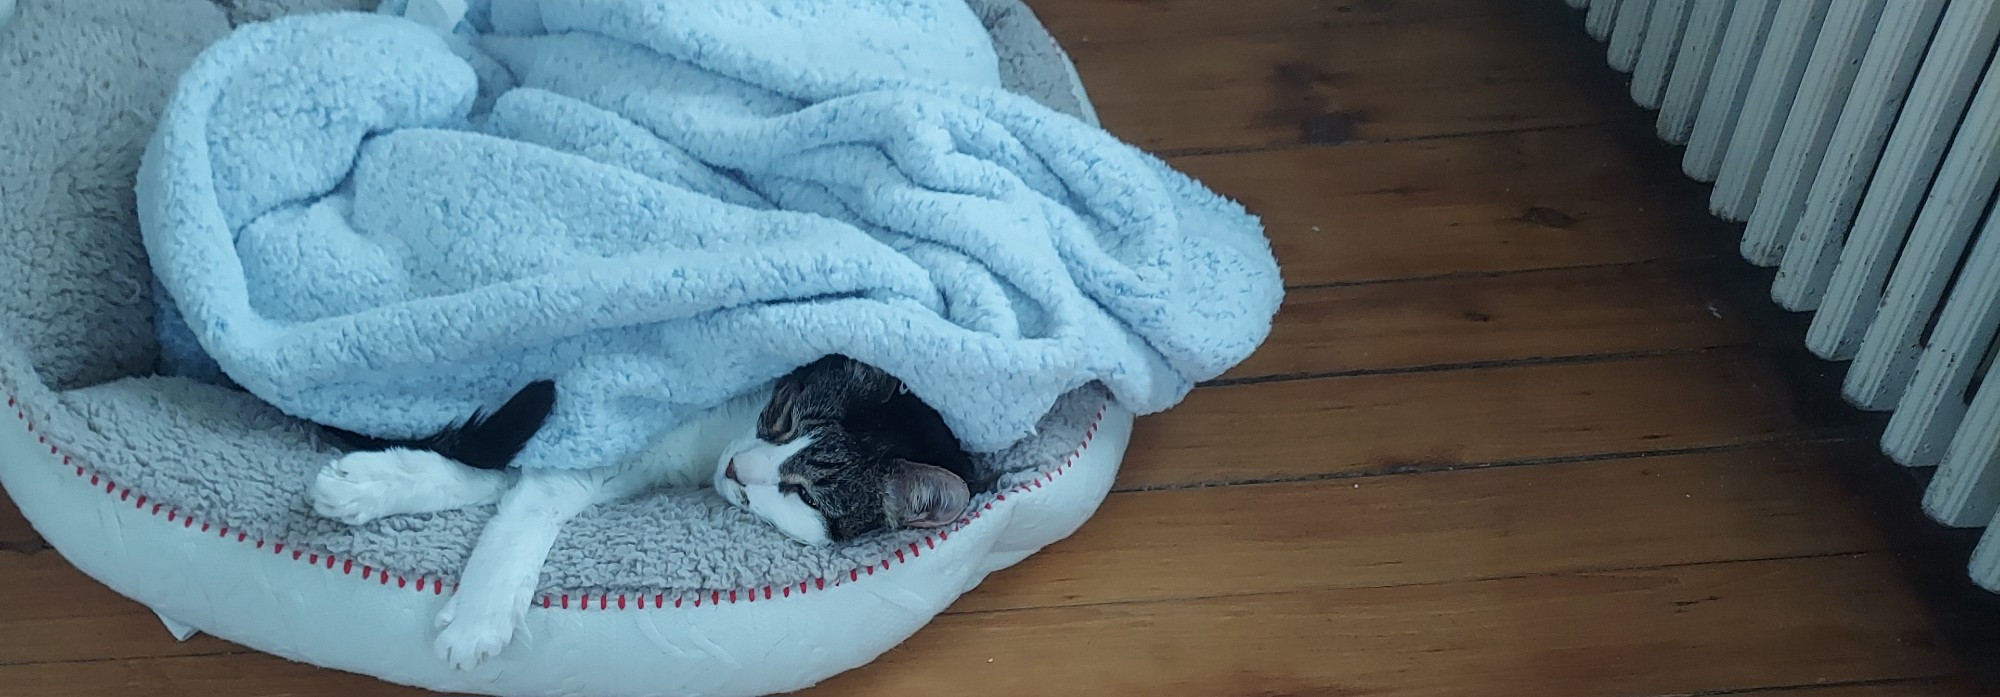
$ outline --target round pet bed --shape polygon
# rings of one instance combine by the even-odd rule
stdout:
[[[1007,475],[958,525],[824,549],[800,548],[707,492],[660,493],[596,509],[569,526],[551,557],[521,640],[472,672],[455,671],[431,652],[432,621],[490,509],[385,519],[354,528],[313,516],[303,497],[307,481],[335,452],[317,432],[245,394],[187,380],[148,375],[159,352],[149,329],[148,279],[129,198],[131,172],[172,77],[230,25],[295,10],[355,9],[356,0],[237,0],[109,0],[25,5],[0,34],[0,59],[20,68],[0,76],[0,89],[29,98],[23,113],[0,113],[1,184],[13,192],[0,212],[0,277],[36,280],[0,287],[0,481],[38,531],[78,569],[157,611],[170,627],[197,630],[292,659],[442,691],[504,695],[757,695],[799,689],[871,660],[905,639],[982,578],[1077,530],[1108,492],[1130,432],[1132,416],[1095,385],[1068,394],[1042,421],[1035,436],[984,460]],[[974,0],[1001,52],[1008,86],[1059,110],[1093,119],[1069,61],[1019,0]],[[186,443],[231,443],[225,452],[189,451]]]

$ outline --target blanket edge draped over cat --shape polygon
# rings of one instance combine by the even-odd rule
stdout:
[[[245,26],[207,50],[182,77],[143,160],[137,187],[143,235],[161,292],[158,324],[167,372],[236,384],[296,417],[366,434],[398,438],[432,431],[534,379],[555,378],[561,406],[518,462],[527,467],[590,467],[627,456],[682,418],[829,353],[843,354],[887,370],[940,412],[969,449],[993,452],[1021,439],[1064,392],[1099,381],[1134,413],[1160,412],[1245,358],[1264,340],[1284,291],[1261,224],[1245,210],[1098,128],[1001,89],[988,34],[961,0],[744,0],[722,4],[652,0],[476,0],[455,32],[441,33],[394,14],[404,3],[389,0],[380,14],[316,14]]]

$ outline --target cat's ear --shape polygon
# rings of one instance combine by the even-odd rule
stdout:
[[[846,373],[846,381],[854,393],[865,399],[877,402],[886,402],[903,390],[903,384],[900,380],[880,369],[857,360],[840,357]]]
[[[789,441],[795,426],[792,402],[797,392],[797,386],[790,380],[780,380],[774,386],[771,394],[756,423],[756,433],[758,437],[767,441]]]
[[[891,522],[902,527],[933,528],[949,524],[960,519],[970,500],[970,491],[965,481],[948,470],[937,466],[899,459],[895,461],[898,469],[887,482],[885,509]]]

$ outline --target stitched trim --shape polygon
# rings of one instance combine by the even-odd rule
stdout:
[[[1109,405],[1108,399],[1092,418],[1080,441],[1062,464],[1004,492],[947,528],[942,528],[892,552],[875,563],[832,575],[800,581],[796,586],[772,584],[754,588],[692,591],[673,595],[666,593],[581,593],[575,596],[574,607],[579,610],[646,609],[649,598],[653,609],[677,608],[778,600],[849,583],[921,557],[922,553],[949,539],[950,534],[966,528],[1010,494],[1019,495],[1039,489],[1070,469],[1089,447]],[[217,538],[230,539],[231,529],[199,521],[164,503],[152,502],[148,508],[149,498],[83,465],[62,446],[51,441],[26,412],[25,407],[10,392],[5,404],[30,433],[80,479],[139,509],[187,529],[216,534]],[[352,576],[358,567],[360,579],[386,586],[393,579],[397,587],[443,596],[447,580],[428,577],[410,578],[348,558],[291,547],[290,559]],[[260,550],[268,545],[273,555],[283,557],[287,549],[286,543],[251,537],[237,530],[234,540]],[[543,608],[571,609],[574,603],[568,592],[553,592],[539,596],[533,603]],[[459,584],[449,581],[454,593]]]

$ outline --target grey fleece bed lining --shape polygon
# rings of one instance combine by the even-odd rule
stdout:
[[[364,0],[83,0],[24,4],[0,35],[0,94],[28,95],[0,113],[0,236],[0,277],[21,280],[0,286],[0,386],[21,415],[127,502],[221,529],[249,544],[282,542],[307,561],[313,554],[392,572],[405,580],[453,578],[492,508],[383,519],[357,528],[313,516],[302,498],[308,478],[336,453],[313,426],[291,419],[245,393],[149,374],[158,353],[149,324],[153,307],[129,189],[140,152],[175,77],[201,49],[239,23],[300,11],[373,8]],[[661,492],[591,511],[567,527],[544,570],[543,590],[551,594],[653,593],[746,588],[848,576],[926,538],[914,531],[829,550],[797,546],[707,492]],[[1087,108],[1060,53],[1019,0],[973,0],[998,42],[1007,86],[1070,114],[1084,114]],[[1076,451],[1109,395],[1093,385],[1066,396],[1042,423],[1038,434],[983,463],[1006,473],[1002,490],[1059,469]]]

